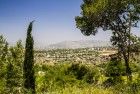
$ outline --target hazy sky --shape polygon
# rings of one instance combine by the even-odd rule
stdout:
[[[81,15],[80,14],[80,6],[82,2],[82,0],[0,0],[0,34],[3,34],[10,43],[14,43],[18,40],[21,39],[24,41],[25,41],[26,31],[28,25],[30,21],[35,20],[33,33],[36,47],[37,46],[41,46],[44,47],[49,44],[52,44],[58,42],[65,41],[69,41],[74,40],[72,41],[79,40],[109,40],[109,37],[107,37],[111,35],[107,32],[99,32],[96,37],[90,36],[92,37],[87,37],[81,34],[80,30],[77,29],[75,25],[75,16]],[[136,34],[140,36],[140,32],[136,32]]]

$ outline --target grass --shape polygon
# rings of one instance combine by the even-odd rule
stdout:
[[[67,87],[60,90],[57,90],[53,92],[48,92],[48,94],[113,94],[113,92],[109,89],[104,89],[91,86],[90,88],[89,86],[84,88],[72,87]]]

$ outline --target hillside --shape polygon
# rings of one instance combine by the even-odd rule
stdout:
[[[54,44],[47,46],[46,50],[47,49],[70,49],[85,48],[100,47],[107,47],[111,46],[111,43],[108,41],[103,41],[89,40],[83,40],[85,41],[82,40],[80,41],[66,41]]]

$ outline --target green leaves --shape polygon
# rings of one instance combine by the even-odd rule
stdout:
[[[129,59],[131,50],[130,52],[130,46],[132,46],[131,33],[131,28],[139,26],[138,25],[139,20],[140,22],[140,0],[84,0],[84,2],[81,6],[82,11],[81,12],[81,16],[76,17],[75,19],[77,27],[78,28],[80,29],[83,34],[88,36],[91,35],[96,35],[97,31],[98,33],[99,28],[101,28],[105,31],[109,30],[112,31],[112,36],[111,41],[114,46],[118,47],[118,52],[122,54],[124,61],[125,59],[126,67],[126,72],[128,72],[128,76],[131,75],[131,71],[129,67]]]
[[[132,23],[134,23],[136,27],[137,22],[140,18],[139,16],[140,12],[139,13],[140,8],[139,6],[140,3],[136,3],[139,1],[135,0],[133,3],[132,0],[84,0],[84,2],[81,6],[82,11],[81,12],[81,16],[78,16],[75,18],[76,22],[77,28],[79,28],[84,35],[95,35],[98,29],[96,29],[101,27],[105,30],[114,30],[112,31],[118,30],[119,27],[128,28],[128,24],[127,24],[130,17],[127,15],[125,14],[129,14],[130,10],[133,11],[131,17],[132,15]],[[121,24],[122,22],[123,24],[123,25]],[[132,27],[134,26],[133,24]],[[125,16],[125,20],[124,18]]]
[[[33,50],[34,41],[31,33],[32,31],[33,21],[31,22],[30,23],[27,30],[26,46],[25,49],[25,56],[23,66],[23,72],[24,82],[24,86],[27,90],[31,90],[33,94],[35,93],[35,83],[34,68],[34,48]]]
[[[0,82],[0,86],[4,88],[3,89],[1,88],[0,92],[10,93],[13,92],[13,93],[15,92],[17,93],[22,86],[23,79],[22,78],[22,70],[23,54],[23,49],[22,42],[20,41],[17,42],[17,45],[13,46],[8,46],[8,44],[4,38],[3,36],[0,36],[0,63],[1,63],[0,70],[0,79],[2,82],[1,84]]]

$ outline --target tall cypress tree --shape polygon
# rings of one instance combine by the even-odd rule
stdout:
[[[35,83],[34,68],[34,52],[33,48],[34,42],[32,35],[32,30],[33,22],[34,21],[30,22],[27,32],[26,44],[25,49],[25,55],[23,67],[23,71],[24,83],[24,88],[28,90],[31,90],[32,92],[32,94],[35,94]]]

